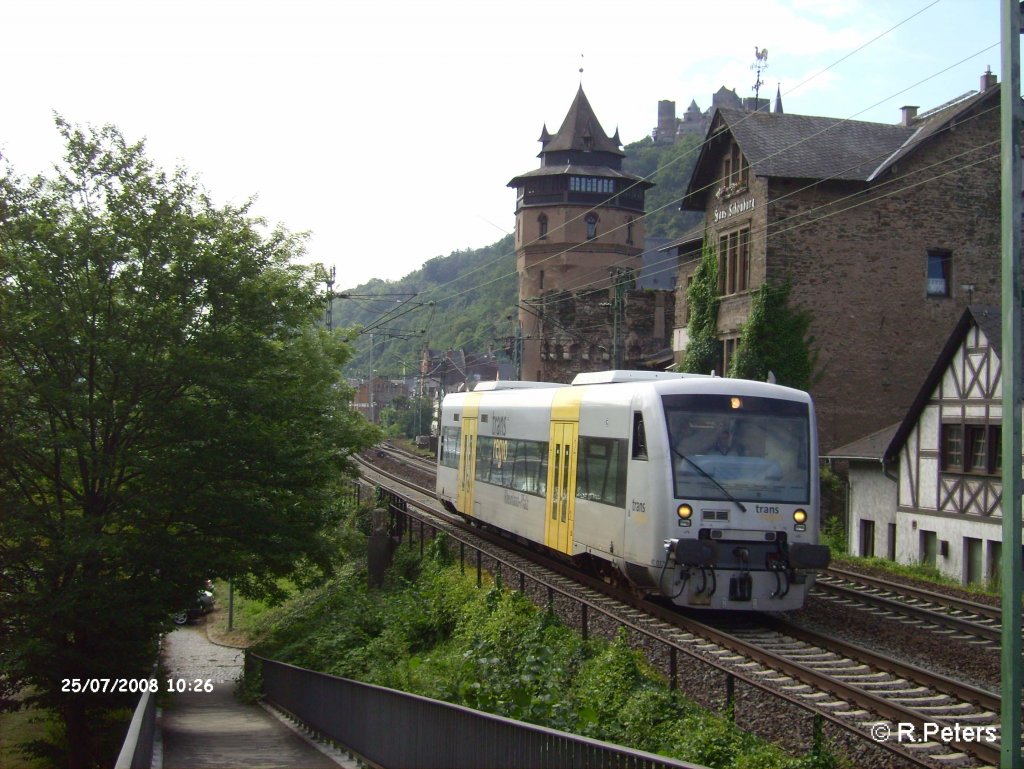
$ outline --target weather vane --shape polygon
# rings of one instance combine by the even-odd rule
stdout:
[[[756,81],[754,85],[755,92],[754,111],[760,110],[759,99],[759,90],[763,82],[761,78],[762,71],[768,67],[767,59],[768,55],[767,48],[759,49],[755,44],[755,53],[756,61],[750,66],[756,73]]]

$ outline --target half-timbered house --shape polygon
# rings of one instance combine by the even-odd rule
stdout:
[[[998,574],[1001,545],[1001,422],[1002,418],[1001,351],[1001,322],[999,309],[972,305],[965,310],[883,455],[881,468],[897,480],[894,551],[897,562],[926,563],[965,583],[983,581]],[[853,533],[868,528],[863,521],[892,521],[892,511],[880,509],[874,511],[858,510],[850,524]]]

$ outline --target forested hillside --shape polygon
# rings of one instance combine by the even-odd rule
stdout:
[[[702,219],[701,213],[679,212],[679,203],[688,183],[700,149],[702,136],[692,135],[681,137],[674,146],[655,145],[650,137],[626,146],[625,153],[624,170],[648,179],[657,185],[646,192],[646,233],[648,237],[678,238]]]
[[[430,259],[419,269],[396,281],[374,280],[355,288],[343,290],[334,303],[333,322],[335,327],[356,327],[360,335],[355,339],[358,355],[348,368],[351,376],[365,376],[371,367],[382,377],[395,378],[416,372],[422,348],[484,351],[502,347],[506,336],[513,334],[517,293],[513,236],[509,235],[486,247],[456,252]]]
[[[514,334],[517,300],[514,245],[511,234],[488,246],[431,258],[419,269],[397,281],[374,280],[360,286],[340,289],[343,296],[334,301],[333,326],[362,328],[355,342],[359,354],[349,365],[350,376],[366,376],[371,368],[381,376],[393,378],[415,372],[423,347],[435,349],[463,349],[474,352],[503,349],[506,338]],[[656,146],[649,137],[626,146],[625,170],[656,183],[646,196],[646,232],[649,237],[677,238],[701,219],[699,214],[681,214],[678,207],[699,151],[700,137],[686,137],[674,146]]]

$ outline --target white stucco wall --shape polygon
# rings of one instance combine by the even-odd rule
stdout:
[[[966,583],[968,579],[965,537],[981,540],[981,575],[983,580],[996,566],[990,557],[992,550],[991,543],[1001,543],[1001,519],[984,519],[961,517],[950,517],[904,512],[900,511],[897,516],[897,561],[906,564],[918,563],[922,560],[921,531],[934,531],[939,544],[944,541],[949,542],[947,556],[937,555],[935,566],[946,576]]]
[[[851,553],[855,555],[862,555],[860,537],[861,521],[867,519],[875,522],[874,555],[885,558],[888,552],[888,524],[896,522],[897,500],[897,483],[884,475],[881,462],[850,461],[849,476],[850,483],[849,496],[850,529],[848,535]]]

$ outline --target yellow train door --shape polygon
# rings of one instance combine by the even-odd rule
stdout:
[[[576,451],[578,444],[578,422],[559,422],[552,421],[550,429],[550,435],[548,465],[548,492],[546,503],[545,545],[551,548],[570,555],[572,551],[576,474]]]
[[[463,405],[464,410],[461,421],[461,439],[457,497],[457,509],[465,515],[474,515],[473,501],[474,497],[475,464],[477,441],[477,430],[479,410],[480,395],[469,394],[466,398]]]
[[[572,554],[575,504],[578,438],[581,403],[587,387],[571,387],[558,390],[553,395],[550,421],[545,531],[545,545],[566,554]]]

